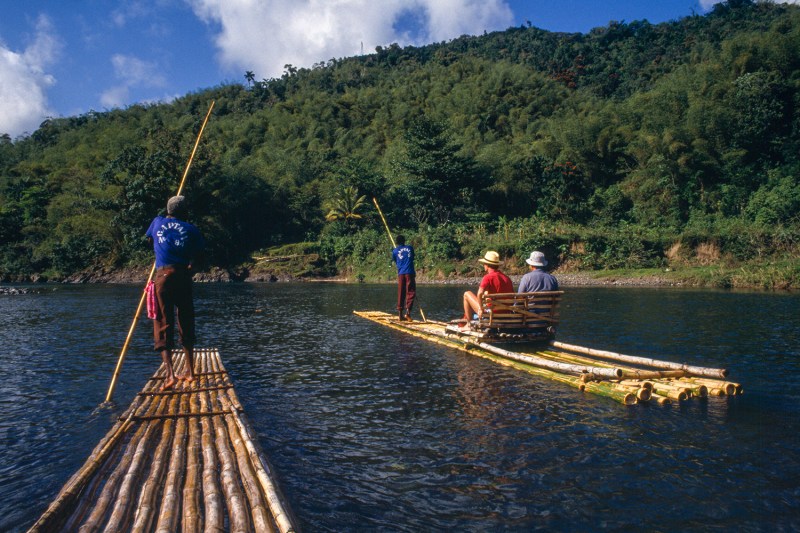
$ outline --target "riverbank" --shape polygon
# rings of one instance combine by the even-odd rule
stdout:
[[[679,287],[726,288],[768,290],[793,290],[800,287],[800,263],[795,262],[788,264],[773,264],[740,266],[735,268],[718,266],[685,268],[680,270],[658,269],[581,271],[562,271],[557,269],[552,272],[563,286]],[[302,274],[298,275],[279,269],[250,268],[241,266],[233,269],[212,268],[196,272],[193,280],[200,283],[237,282],[287,282],[394,283],[394,276],[385,274],[367,275],[350,273],[331,276]],[[37,276],[26,279],[3,279],[2,283],[143,283],[148,277],[150,266],[116,269],[97,268],[74,274],[63,279],[52,280]],[[421,284],[477,285],[482,277],[477,270],[466,275],[454,275],[444,276],[441,272],[431,273],[423,271],[418,272],[417,282]],[[510,276],[516,285],[523,274],[518,269],[510,271]]]

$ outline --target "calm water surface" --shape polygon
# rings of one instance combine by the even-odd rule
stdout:
[[[394,287],[389,285],[286,284],[196,284],[200,346],[219,348],[249,417],[276,472],[277,479],[303,531],[529,531],[533,530],[800,531],[800,295],[668,289],[567,288],[558,339],[615,351],[731,369],[731,378],[744,384],[745,395],[669,406],[641,405],[629,407],[384,328],[352,315],[352,309],[393,310]],[[140,322],[115,394],[116,408],[98,412],[140,295],[139,286],[39,286],[37,294],[0,296],[0,531],[24,531],[34,522],[153,373],[160,361],[151,349],[149,322]],[[457,316],[462,286],[420,286],[421,303],[428,318],[449,319]]]

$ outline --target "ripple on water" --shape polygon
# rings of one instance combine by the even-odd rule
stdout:
[[[644,529],[706,531],[710,526],[757,532],[767,524],[783,530],[797,529],[800,464],[796,407],[800,387],[793,378],[799,364],[798,296],[702,291],[572,289],[566,294],[560,338],[568,342],[728,368],[748,389],[742,398],[713,398],[665,408],[653,405],[629,407],[384,328],[352,315],[353,308],[392,310],[393,287],[364,285],[219,284],[197,286],[198,330],[201,345],[218,347],[294,513],[307,531],[582,530]],[[140,292],[138,286],[70,287],[46,294],[0,299],[0,448],[0,530],[25,530],[83,461],[158,364],[145,321],[140,325],[116,392],[117,408],[97,413]],[[462,287],[420,287],[427,316],[452,319]],[[746,332],[737,326],[741,308],[761,308]]]

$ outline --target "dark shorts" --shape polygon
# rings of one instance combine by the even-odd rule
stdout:
[[[174,349],[174,332],[176,328],[176,323],[182,347],[193,348],[195,343],[195,319],[192,290],[192,273],[185,267],[177,265],[158,268],[155,273],[154,286],[157,304],[160,312],[160,317],[154,320],[154,351],[170,350]]]

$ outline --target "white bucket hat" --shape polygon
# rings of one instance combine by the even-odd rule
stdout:
[[[548,263],[543,253],[539,251],[533,251],[528,259],[525,260],[526,263],[532,266],[543,267],[547,265]]]

